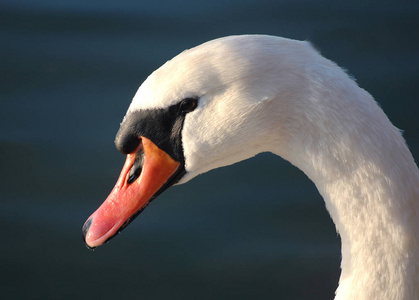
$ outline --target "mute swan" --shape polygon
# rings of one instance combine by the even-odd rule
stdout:
[[[86,222],[83,228],[86,246],[93,248],[103,244],[123,229],[158,195],[173,184],[181,184],[204,172],[249,158],[261,152],[269,151],[282,157],[301,169],[315,184],[324,199],[342,242],[341,276],[335,299],[419,299],[419,171],[398,129],[393,126],[369,93],[363,90],[334,63],[321,56],[309,43],[265,35],[246,35],[220,38],[183,52],[152,73],[139,88],[121,125],[115,141],[117,149],[128,156],[116,185],[106,200]]]

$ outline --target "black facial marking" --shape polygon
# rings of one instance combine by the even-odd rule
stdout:
[[[124,154],[128,154],[134,151],[140,142],[140,137],[143,136],[151,140],[159,148],[167,153],[175,160],[179,162],[184,163],[181,132],[186,114],[194,110],[197,106],[198,98],[187,98],[177,104],[163,109],[149,109],[137,111],[129,114],[125,119],[116,135],[115,144],[118,150]]]

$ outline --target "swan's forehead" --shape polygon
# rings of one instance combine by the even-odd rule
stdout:
[[[273,86],[259,79],[265,78],[267,73],[280,67],[281,61],[277,59],[277,55],[271,55],[281,49],[284,53],[289,52],[288,56],[293,58],[292,53],[301,48],[301,43],[284,39],[265,36],[237,36],[217,39],[183,52],[166,63],[150,75],[139,88],[128,111],[135,111],[145,109],[167,108],[188,97],[200,97],[206,95],[213,99],[213,95],[227,92],[235,89],[244,91],[249,90],[253,93],[259,94],[259,90],[265,92]],[[285,70],[290,68],[285,66]]]
[[[166,63],[150,75],[139,88],[130,107],[131,111],[144,109],[161,108],[166,108],[178,102],[187,97],[199,97],[206,94],[217,93],[224,88],[230,85],[241,74],[245,73],[251,59],[247,52],[253,48],[258,47],[258,43],[249,38],[239,37],[227,37],[208,42],[181,53]]]
[[[166,64],[164,65],[149,76],[139,88],[130,106],[130,111],[133,111],[145,109],[156,109],[168,107],[178,102],[184,98],[196,96],[197,95],[187,95],[190,90],[195,90],[182,82],[184,75],[179,69],[175,70]]]
[[[214,80],[213,74],[217,72],[211,65],[209,56],[205,56],[199,49],[194,49],[183,52],[171,60],[167,62],[148,77],[139,88],[131,104],[129,111],[133,111],[145,109],[167,108],[179,102],[183,99],[190,97],[200,97],[210,90],[215,88],[218,81]]]

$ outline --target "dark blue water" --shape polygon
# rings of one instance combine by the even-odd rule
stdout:
[[[137,88],[150,72],[181,51],[216,37],[244,33],[263,33],[310,40],[326,56],[349,70],[361,86],[374,95],[395,125],[401,128],[415,157],[419,157],[418,79],[419,59],[419,6],[417,1],[367,1],[348,2],[324,1],[156,1],[148,3],[141,1],[65,1],[3,0],[0,4],[0,159],[1,163],[0,182],[0,292],[3,299],[308,299],[332,299],[339,278],[340,242],[322,201],[313,184],[299,171],[286,162],[270,154],[263,154],[234,166],[213,171],[165,192],[133,223],[120,236],[93,252],[86,250],[81,238],[81,225],[108,195],[118,176],[125,158],[114,149],[113,138]]]

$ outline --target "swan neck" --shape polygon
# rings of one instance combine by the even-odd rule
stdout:
[[[301,141],[294,141],[293,151],[285,152],[286,159],[304,171],[315,184],[325,201],[326,207],[334,222],[342,244],[342,256],[340,284],[336,294],[336,299],[419,299],[419,243],[417,237],[419,230],[419,171],[399,131],[394,128],[378,107],[380,113],[378,118],[373,119],[375,126],[368,126],[364,123],[356,124],[345,122],[345,118],[340,119],[341,123],[328,127],[332,130],[319,135],[320,129],[314,124],[305,129],[306,134]]]

